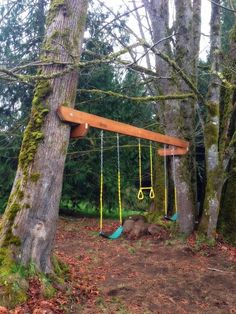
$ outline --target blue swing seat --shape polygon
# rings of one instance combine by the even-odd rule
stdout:
[[[101,236],[108,239],[114,240],[119,238],[123,232],[123,226],[119,226],[111,235],[104,234],[102,231],[98,234]]]

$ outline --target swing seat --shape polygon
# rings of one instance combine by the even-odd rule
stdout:
[[[98,234],[101,236],[108,239],[114,240],[119,238],[123,232],[123,226],[119,226],[111,235],[108,235],[102,232],[102,231]]]
[[[176,213],[173,215],[172,216],[170,219],[172,221],[177,221],[178,219],[178,213]]]
[[[175,214],[170,217],[169,217],[165,215],[164,218],[165,219],[171,221],[177,221],[178,219],[178,213],[175,213]]]

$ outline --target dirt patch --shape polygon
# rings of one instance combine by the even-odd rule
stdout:
[[[184,244],[173,239],[160,239],[150,236],[146,236],[139,240],[130,241],[124,238],[112,241],[98,236],[98,221],[94,219],[68,219],[62,218],[59,222],[55,248],[57,255],[71,266],[72,281],[67,289],[68,297],[64,293],[64,304],[59,304],[55,313],[116,314],[180,313],[236,313],[236,250],[226,245],[219,245],[212,249],[196,251],[192,244]],[[118,225],[112,221],[106,221],[107,228],[106,233],[114,230]],[[62,297],[57,295],[57,302]],[[39,306],[36,301],[35,306]]]

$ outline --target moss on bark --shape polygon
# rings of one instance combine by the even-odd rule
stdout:
[[[221,203],[221,209],[219,217],[218,229],[222,233],[224,237],[234,245],[236,246],[236,227],[235,229],[236,223],[236,192],[235,194],[236,188],[236,156],[234,156],[233,161],[232,159],[230,170],[228,176],[229,176],[225,186],[224,189],[223,197]]]
[[[31,118],[25,131],[24,134],[22,145],[19,158],[19,166],[22,170],[26,176],[29,165],[34,159],[38,146],[39,142],[43,139],[44,136],[41,129],[46,115],[48,114],[49,110],[45,105],[45,99],[50,95],[51,91],[51,84],[47,81],[38,82],[35,89],[34,98],[32,102]]]

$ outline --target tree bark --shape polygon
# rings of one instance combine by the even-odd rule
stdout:
[[[162,40],[170,35],[169,24],[169,13],[166,1],[158,0],[143,0],[145,6],[149,13],[152,27],[153,39],[154,44],[158,43],[157,49],[170,57],[174,58],[179,67],[189,74],[192,82],[196,83],[200,36],[201,17],[200,16],[201,0],[195,0],[192,7],[191,0],[181,0],[175,2],[176,12],[176,19],[174,23],[176,45],[171,48],[170,39]],[[156,110],[166,134],[183,137],[191,141],[190,156],[175,157],[177,192],[177,198],[179,213],[179,219],[180,231],[187,234],[191,233],[194,227],[194,222],[196,203],[196,198],[195,194],[196,186],[196,174],[194,157],[195,147],[194,143],[195,139],[194,135],[195,115],[195,101],[190,102],[173,100],[156,104]],[[176,74],[163,59],[156,56],[156,70],[159,76],[169,77],[172,79],[161,80],[156,85],[157,92],[161,94],[183,92],[189,92],[189,88]]]
[[[220,93],[220,80],[216,74],[220,72],[220,51],[221,47],[220,30],[220,8],[212,2],[212,9],[210,26],[211,28],[211,33],[210,37],[211,41],[211,49],[210,53],[211,63],[211,70],[212,74],[208,92],[208,99],[207,104],[208,108],[207,120],[204,129],[205,155],[206,161],[206,187],[204,204],[203,213],[200,225],[200,230],[206,233],[209,238],[215,238],[215,235],[218,217],[220,205],[220,200],[223,181],[223,169],[219,151],[219,115]],[[220,0],[214,2],[220,4]]]
[[[169,11],[168,6],[164,0],[143,0],[145,8],[149,15],[151,24],[152,32],[151,30],[153,44],[157,44],[156,48],[166,54],[171,55],[170,38],[166,39],[169,35]],[[164,172],[163,157],[157,156],[155,167],[155,176],[154,178],[155,194],[159,196],[155,198],[154,205],[154,211],[163,211],[164,207],[164,196],[165,192],[164,185]],[[155,62],[156,72],[158,76],[163,78],[153,83],[153,89],[157,94],[164,95],[169,93],[170,87],[170,81],[165,78],[171,76],[171,71],[168,64],[162,59],[156,55],[155,58]],[[158,132],[165,132],[165,121],[164,117],[166,102],[162,101],[163,102],[158,102],[154,105],[154,109],[156,113],[158,122]]]
[[[190,234],[194,228],[194,224],[196,208],[196,192],[197,188],[196,181],[195,141],[195,124],[196,102],[195,100],[188,101],[172,102],[169,106],[175,108],[178,113],[175,117],[175,135],[180,136],[189,140],[190,144],[189,154],[185,156],[175,158],[177,197],[179,216],[180,231],[186,234]],[[176,14],[176,19],[175,23],[176,35],[176,62],[189,76],[192,82],[196,85],[197,83],[197,68],[199,55],[200,35],[201,18],[200,14],[201,8],[201,1],[197,0],[193,1],[193,5],[191,0],[175,0]],[[182,80],[178,80],[176,84],[178,89],[184,92],[189,91],[189,87]]]
[[[231,89],[223,88],[221,93],[220,116],[221,123],[220,126],[220,138],[219,142],[220,148],[220,155],[223,160],[223,162],[225,173],[224,177],[226,178],[222,193],[221,200],[219,218],[218,227],[225,238],[236,244],[236,192],[235,194],[236,186],[236,92],[235,88]],[[236,23],[231,30],[230,47],[229,53],[226,60],[227,68],[225,75],[226,79],[235,86],[236,78],[235,72],[230,70],[235,67],[236,59],[236,55],[235,51],[236,45]]]
[[[70,126],[60,122],[56,113],[58,106],[62,104],[74,107],[77,86],[78,72],[74,70],[67,74],[50,80],[42,81],[36,84],[30,119],[25,131],[19,158],[17,173],[1,226],[0,246],[11,250],[16,261],[27,266],[30,262],[34,263],[38,270],[47,273],[52,273],[51,256],[56,228],[63,176],[64,166],[70,134]],[[88,0],[55,0],[51,2],[47,22],[47,28],[41,56],[41,61],[71,62],[78,61],[81,53]],[[64,70],[64,65],[52,65],[42,67],[40,73],[45,76]]]

